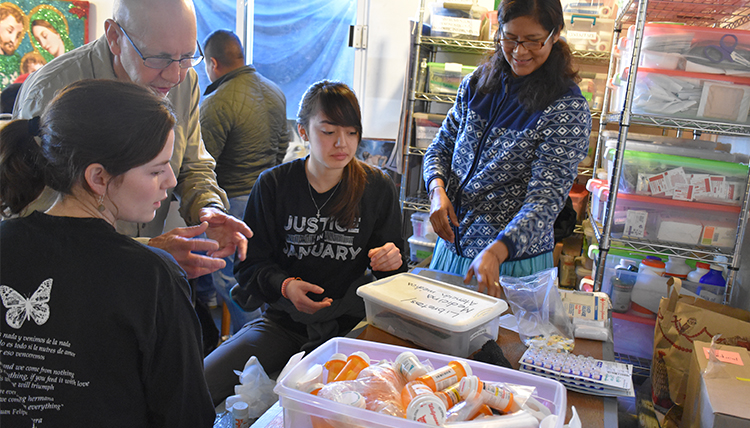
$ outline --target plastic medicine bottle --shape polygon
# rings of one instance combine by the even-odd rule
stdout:
[[[515,404],[512,392],[508,389],[485,383],[476,376],[467,376],[462,379],[459,384],[459,391],[463,399],[469,399],[478,396],[484,404],[503,413],[507,413],[521,409]]]
[[[334,379],[334,381],[344,381],[356,379],[359,373],[370,364],[370,359],[368,355],[361,351],[356,351],[349,356],[346,363],[339,373]]]
[[[242,401],[233,404],[231,409],[231,413],[233,418],[232,427],[235,428],[249,428],[249,417],[248,404]]]
[[[696,269],[690,272],[687,277],[687,280],[692,282],[699,283],[702,276],[709,272],[711,266],[707,263],[701,262],[696,262]]]
[[[416,380],[407,383],[402,390],[401,398],[407,419],[422,422],[428,425],[442,426],[445,420],[446,414],[446,408],[444,404],[434,393],[430,387]]]
[[[447,365],[434,370],[424,375],[417,378],[417,381],[421,382],[430,387],[435,392],[446,388],[460,381],[463,377],[472,375],[472,371],[469,365],[465,361],[452,360]]]
[[[461,401],[462,401],[462,398],[458,388],[459,388],[459,382],[442,390],[435,392],[435,395],[442,400],[446,408],[446,409],[450,409]]]
[[[327,381],[328,383],[332,382],[342,369],[346,363],[346,355],[342,353],[334,353],[330,358],[324,365],[327,371]]]
[[[394,362],[394,370],[402,375],[409,382],[414,380],[417,378],[426,374],[427,370],[424,366],[412,352],[406,351],[397,356]]]

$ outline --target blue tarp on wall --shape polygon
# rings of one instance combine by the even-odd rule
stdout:
[[[310,84],[322,79],[340,80],[351,86],[353,81],[354,49],[347,46],[350,25],[355,25],[357,0],[323,0],[297,1],[255,0],[254,4],[253,63],[259,72],[279,85],[287,98],[287,118],[295,118],[301,96]],[[235,30],[235,2],[222,1],[195,0],[198,17],[198,37],[201,43],[210,32],[221,28]],[[201,76],[201,88],[205,89],[209,82],[202,65],[196,69]]]

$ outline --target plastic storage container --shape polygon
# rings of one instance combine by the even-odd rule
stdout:
[[[468,66],[457,63],[440,63],[428,62],[428,67],[429,91],[432,93],[441,93],[455,95],[463,78],[475,70],[476,66]]]
[[[433,254],[436,243],[435,241],[431,241],[426,238],[415,236],[417,235],[413,235],[407,239],[410,251],[410,261],[417,263],[424,261],[425,259]]]
[[[707,120],[730,123],[748,123],[748,114],[750,110],[750,78],[717,74],[698,73],[674,70],[660,70],[643,67],[638,69],[633,98],[632,111],[637,114],[658,115],[678,118]],[[621,82],[616,88],[617,94],[612,97],[622,101],[627,85],[627,69],[621,78]],[[623,105],[615,105],[615,110],[621,110]]]
[[[427,148],[431,144],[438,132],[445,117],[444,115],[423,113],[414,113],[413,115],[416,127],[415,131],[416,137],[416,147],[421,148]]]
[[[600,15],[598,9],[591,8],[587,13],[564,13],[565,27],[561,33],[561,37],[564,37],[573,50],[582,51],[588,51],[609,52],[611,48],[612,37],[614,26],[614,19]],[[608,12],[611,17],[611,9],[607,9]]]
[[[387,359],[393,361],[402,352],[411,350],[421,361],[428,360],[436,367],[448,364],[454,357],[426,351],[409,349],[402,347],[346,338],[335,338],[326,342],[308,354],[285,376],[279,380],[273,391],[278,394],[283,411],[284,428],[312,428],[311,417],[338,421],[349,426],[359,426],[371,428],[425,428],[424,424],[330,401],[295,389],[296,382],[313,364],[324,364],[333,353],[340,352],[348,355],[356,351],[364,351],[375,360]],[[474,375],[487,382],[502,382],[536,387],[535,396],[558,417],[552,428],[562,428],[566,418],[567,404],[567,393],[563,385],[557,381],[493,365],[468,360]]]
[[[364,299],[368,324],[369,323],[393,335],[413,342],[425,348],[457,356],[465,357],[477,350],[488,340],[497,338],[499,323],[498,316],[507,310],[508,306],[505,301],[483,294],[414,274],[405,273],[386,278],[360,287],[356,293]]]
[[[750,46],[750,31],[722,28],[697,27],[674,24],[665,24],[647,23],[644,28],[643,40],[641,50],[640,66],[657,69],[676,70],[715,74],[735,74],[750,73],[750,51],[745,47]],[[720,50],[722,44],[733,49],[742,59],[729,61],[723,56]],[[635,26],[631,26],[626,37],[629,41],[634,39]],[[632,42],[628,47],[632,49]]]
[[[740,207],[696,202],[689,202],[628,194],[618,194],[612,230],[612,236],[617,239],[622,238],[664,243],[671,243],[703,246],[704,228],[736,228],[740,212]],[[710,245],[708,246],[730,247],[734,244],[733,240],[724,239],[720,245]]]
[[[694,283],[700,283],[700,279],[707,273],[708,273],[710,269],[710,264],[702,262],[696,262],[696,269],[688,273],[687,280]]]
[[[471,10],[463,10],[443,7],[444,2],[434,2],[430,4],[430,35],[434,37],[444,37],[461,39],[478,40],[480,36],[481,24],[481,16],[472,16]]]
[[[676,146],[627,141],[624,153],[622,174],[619,183],[619,192],[687,201],[695,201],[726,205],[740,205],[745,191],[748,166],[738,163],[745,159],[727,153],[708,150],[680,148]],[[608,139],[605,143],[605,155],[609,176],[611,176],[614,163],[616,140]]]
[[[433,242],[435,242],[437,238],[436,234],[429,219],[429,214],[422,212],[416,212],[411,215],[411,219],[413,231],[414,236],[418,238]]]
[[[688,273],[693,269],[687,264],[685,259],[670,255],[665,265],[665,275],[685,279],[687,278]]]

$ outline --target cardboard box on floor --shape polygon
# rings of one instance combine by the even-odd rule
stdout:
[[[680,428],[705,427],[750,428],[750,406],[748,406],[748,397],[750,397],[750,354],[745,348],[725,345],[717,345],[717,349],[727,362],[721,364],[717,377],[706,377],[703,373],[709,362],[704,349],[710,349],[711,344],[707,342],[695,341],[691,362],[685,404]]]

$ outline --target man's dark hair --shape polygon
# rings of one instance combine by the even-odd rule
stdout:
[[[228,30],[216,30],[207,37],[204,42],[204,54],[206,58],[214,58],[222,67],[231,67],[240,65],[244,65],[245,58],[242,45],[237,35]]]

